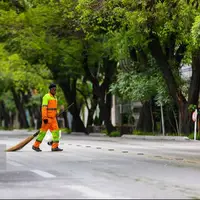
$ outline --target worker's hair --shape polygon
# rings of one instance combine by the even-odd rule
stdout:
[[[56,87],[56,84],[52,83],[49,85],[49,89]]]

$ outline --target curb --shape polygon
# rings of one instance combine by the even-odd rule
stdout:
[[[83,132],[72,132],[69,134],[68,135],[82,136],[86,136],[99,137],[109,137],[105,134],[101,133],[89,133],[89,135],[88,135]]]
[[[122,138],[133,139],[148,140],[160,140],[175,141],[191,141],[188,137],[182,136],[151,136],[143,135],[145,136],[135,135],[123,135]]]
[[[110,137],[107,135],[103,133],[89,133],[88,135],[83,132],[71,132],[70,134],[63,132],[62,133],[63,135],[74,136],[94,137],[114,138],[125,139],[146,140],[169,141],[184,141],[197,142],[198,140],[189,139],[188,137],[184,136],[159,136],[141,135],[131,135],[125,134],[120,137]],[[23,136],[27,135],[28,136],[33,134],[38,130],[33,130],[29,131],[25,130],[18,130],[16,129],[12,131],[0,131],[0,136],[11,136],[11,137],[16,135],[17,136]]]
[[[89,136],[100,137],[109,137],[109,136],[103,133],[90,133]]]
[[[144,140],[156,140],[160,141],[158,140],[169,141],[194,141],[185,136],[157,136],[141,135],[131,135],[125,134],[120,137],[116,137],[119,138],[127,139]],[[106,137],[111,138],[107,135],[102,133],[91,133],[88,135],[87,135],[83,132],[73,132],[68,135],[80,136],[97,137]]]

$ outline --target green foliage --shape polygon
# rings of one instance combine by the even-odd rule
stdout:
[[[109,136],[110,137],[121,137],[121,135],[119,131],[113,131],[109,134],[108,135],[108,131],[105,129],[100,132],[103,134],[105,134]]]
[[[182,133],[166,133],[166,136],[186,136]]]
[[[0,130],[13,130],[13,128],[11,127],[5,128],[7,127],[1,127],[0,125]]]
[[[133,135],[143,135],[141,136],[145,135],[149,135],[152,136],[150,135],[155,136],[155,133],[149,132],[145,132],[138,130],[133,130]]]
[[[119,131],[112,131],[109,135],[109,137],[121,137],[121,135]]]
[[[194,133],[191,133],[188,137],[188,138],[193,140],[194,138]],[[200,136],[197,132],[196,139],[196,140],[200,140]]]
[[[73,3],[66,2],[65,6],[61,7],[52,1],[44,3],[44,1],[32,2],[28,1],[26,12],[18,13],[14,10],[4,10],[3,8],[0,17],[0,21],[2,25],[0,28],[0,38],[5,39],[4,43],[0,44],[0,55],[1,59],[0,64],[1,72],[0,77],[3,81],[4,85],[8,82],[17,90],[23,90],[37,89],[39,93],[39,96],[33,96],[27,106],[39,105],[41,102],[41,98],[48,90],[48,84],[52,82],[53,77],[48,65],[51,65],[50,69],[54,71],[56,68],[60,68],[60,79],[63,79],[70,75],[74,74],[80,76],[81,70],[80,66],[81,50],[81,41],[70,38],[70,40],[66,39],[61,39],[57,37],[56,32],[60,32],[60,26],[64,26],[65,22],[59,22],[60,15],[63,10],[69,8]],[[62,92],[58,86],[57,92],[59,104],[66,105],[66,101]],[[67,10],[62,14],[66,17]]]
[[[196,111],[194,110],[198,107],[195,105],[191,104],[188,106],[188,110],[191,112]]]
[[[159,72],[153,71],[155,72],[149,72],[149,74],[148,71],[145,73],[140,73],[140,74],[133,72],[128,73],[124,72],[122,72],[118,73],[116,82],[111,85],[110,90],[113,94],[117,94],[118,95],[122,98],[127,100],[127,99],[135,101],[139,101],[143,102],[149,100],[152,96],[156,96],[155,99],[156,99],[158,104],[160,104],[160,102],[165,103],[169,103],[170,99],[167,92],[165,84]]]
[[[8,92],[4,92],[1,96],[0,94],[0,100],[3,100],[5,104],[5,108],[9,111],[10,111],[14,112],[16,108],[15,109],[15,104],[13,98],[13,97],[10,91],[6,91]]]
[[[152,97],[155,97],[157,104],[168,104],[172,101],[167,89],[159,68],[151,57],[149,50],[150,33],[154,33],[158,38],[161,45],[161,48],[166,55],[177,84],[183,94],[187,95],[187,88],[185,83],[181,78],[179,72],[180,65],[175,62],[175,56],[178,50],[181,45],[187,45],[187,50],[183,54],[182,64],[186,63],[191,65],[192,51],[199,48],[200,40],[200,21],[199,10],[185,0],[157,1],[152,1],[142,0],[138,1],[126,0],[109,0],[105,1],[87,0],[72,1],[70,0],[61,1],[35,0],[19,0],[20,9],[10,1],[0,1],[0,69],[0,97],[2,98],[7,95],[6,91],[13,87],[18,91],[21,90],[26,92],[33,89],[37,89],[41,96],[48,91],[46,86],[53,80],[56,79],[60,81],[73,78],[78,79],[77,84],[77,101],[82,106],[84,99],[92,97],[92,88],[89,87],[89,83],[85,80],[85,74],[83,68],[83,49],[86,48],[88,59],[88,65],[93,77],[98,77],[99,84],[103,82],[105,69],[103,65],[103,59],[106,57],[116,60],[120,69],[125,61],[128,66],[129,70],[128,74],[120,70],[116,78],[116,82],[112,84],[110,91],[124,99],[144,102]],[[144,62],[145,58],[137,57],[137,62],[130,59],[130,49],[134,47],[137,54],[144,53],[147,57],[147,62],[145,66]],[[28,105],[34,106],[39,104],[40,96],[33,96]],[[58,88],[59,104],[66,104],[64,96],[60,88]],[[7,107],[13,111],[12,100],[8,98]],[[189,109],[195,109],[190,106]]]
[[[108,134],[108,131],[105,129],[104,129],[100,131],[102,132],[100,133],[107,134]]]
[[[193,45],[198,48],[199,46],[200,48],[200,15],[198,16],[197,17],[196,15],[195,20],[192,27],[192,32],[191,30],[192,37]]]
[[[69,134],[73,131],[69,128],[61,128],[60,131],[61,129],[62,133],[66,133]]]

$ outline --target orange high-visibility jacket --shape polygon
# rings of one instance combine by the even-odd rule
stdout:
[[[51,93],[46,93],[48,94],[44,95],[42,103],[42,120],[49,118],[55,118],[57,114],[57,97],[52,95]]]

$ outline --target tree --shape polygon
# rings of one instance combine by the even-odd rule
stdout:
[[[63,12],[63,7],[62,7],[56,3],[50,2],[46,5],[44,1],[33,6],[33,4],[27,5],[26,9],[23,12],[16,14],[13,10],[5,12],[5,14],[10,12],[14,15],[12,24],[16,24],[16,28],[18,28],[18,32],[13,33],[9,36],[9,40],[6,40],[7,44],[7,50],[12,53],[17,53],[32,66],[36,67],[37,71],[41,65],[44,69],[45,65],[51,73],[54,80],[59,83],[63,91],[67,101],[70,103],[74,102],[74,106],[69,109],[73,116],[73,120],[75,124],[74,128],[76,131],[80,131],[87,132],[81,120],[79,115],[81,106],[77,104],[76,97],[76,84],[77,80],[80,76],[79,70],[75,70],[75,65],[72,71],[68,65],[70,65],[73,63],[68,63],[71,58],[67,51],[66,46],[69,42],[74,42],[62,38],[63,36],[58,31],[61,29],[57,25],[58,20],[60,17],[61,12]],[[65,26],[62,22],[60,26]],[[23,26],[18,22],[22,22]]]
[[[190,56],[190,62],[197,73],[193,73],[190,85],[190,90],[188,93],[188,97],[184,96],[181,86],[181,78],[179,72],[181,67],[185,62],[186,55],[190,53],[191,29],[196,15],[199,8],[192,3],[184,0],[176,1],[154,1],[150,0],[134,1],[126,0],[124,1],[102,1],[102,6],[96,10],[100,16],[92,18],[97,24],[100,23],[101,27],[96,29],[99,31],[106,31],[109,23],[109,33],[113,35],[125,34],[127,38],[128,49],[134,48],[138,54],[141,50],[146,54],[150,53],[156,61],[159,68],[165,81],[170,95],[173,99],[180,111],[181,132],[189,134],[191,127],[191,113],[188,113],[188,105],[198,103],[199,87],[199,82],[197,82],[199,75],[197,64],[198,51],[192,52],[192,56]],[[120,40],[118,44],[122,44]],[[195,90],[191,89],[193,88],[198,88]],[[106,18],[103,18],[106,13]],[[97,19],[103,19],[98,21]]]

